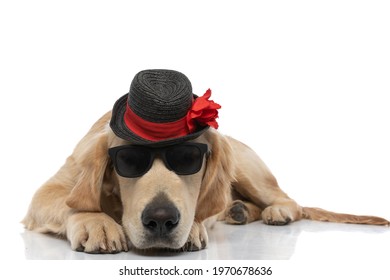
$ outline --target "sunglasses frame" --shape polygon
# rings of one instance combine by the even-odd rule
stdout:
[[[170,170],[174,172],[178,175],[189,175],[196,174],[202,168],[204,155],[206,157],[206,161],[209,156],[211,152],[209,149],[207,144],[191,142],[184,142],[184,143],[167,146],[161,147],[153,147],[141,145],[125,145],[109,148],[108,153],[110,157],[114,167],[118,175],[122,177],[129,178],[137,178],[142,176],[148,172],[152,166],[156,156],[160,156],[160,157],[169,171]],[[137,148],[141,148],[150,152],[151,157],[149,163],[147,167],[144,171],[134,176],[129,176],[120,171],[116,160],[118,152],[125,150],[130,148],[131,149]],[[176,147],[182,147],[187,146],[196,147],[200,151],[201,159],[201,164],[197,167],[195,172],[178,172],[170,166],[169,162],[166,157],[166,153],[167,151]]]

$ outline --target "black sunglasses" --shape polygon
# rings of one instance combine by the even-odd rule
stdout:
[[[168,169],[173,171],[179,175],[188,175],[198,173],[202,166],[204,155],[208,156],[209,152],[207,144],[195,143],[190,143],[185,143],[159,148],[154,148],[145,146],[129,145],[114,147],[109,149],[109,155],[114,165],[116,171],[121,177],[134,178],[139,177],[148,172],[152,165],[156,155],[159,155]]]

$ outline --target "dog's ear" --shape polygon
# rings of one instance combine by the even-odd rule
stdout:
[[[77,175],[76,182],[71,192],[66,201],[67,206],[80,211],[101,211],[100,199],[103,182],[107,180],[106,176],[111,173],[106,172],[106,168],[110,168],[108,165],[109,161],[108,150],[108,135],[104,126],[98,121],[76,147],[72,155],[68,159],[71,163]]]
[[[235,162],[232,153],[232,149],[226,137],[218,133],[217,131],[209,129],[205,136],[211,147],[211,154],[208,159],[205,174],[203,179],[197,204],[195,219],[200,222],[211,216],[218,214],[226,208],[231,191],[231,186],[235,176]]]

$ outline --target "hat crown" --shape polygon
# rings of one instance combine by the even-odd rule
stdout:
[[[135,114],[145,120],[156,123],[163,123],[172,122],[182,118],[186,115],[192,104],[193,99],[192,86],[190,80],[183,74],[177,71],[171,70],[153,69],[155,70],[145,70],[137,73],[132,82],[130,88],[127,101],[128,105]]]

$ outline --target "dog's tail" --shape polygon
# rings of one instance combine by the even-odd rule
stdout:
[[[380,217],[372,216],[363,216],[347,214],[331,212],[320,208],[303,207],[303,218],[312,220],[321,221],[333,222],[342,223],[363,224],[374,225],[384,225],[389,226],[390,222]]]

